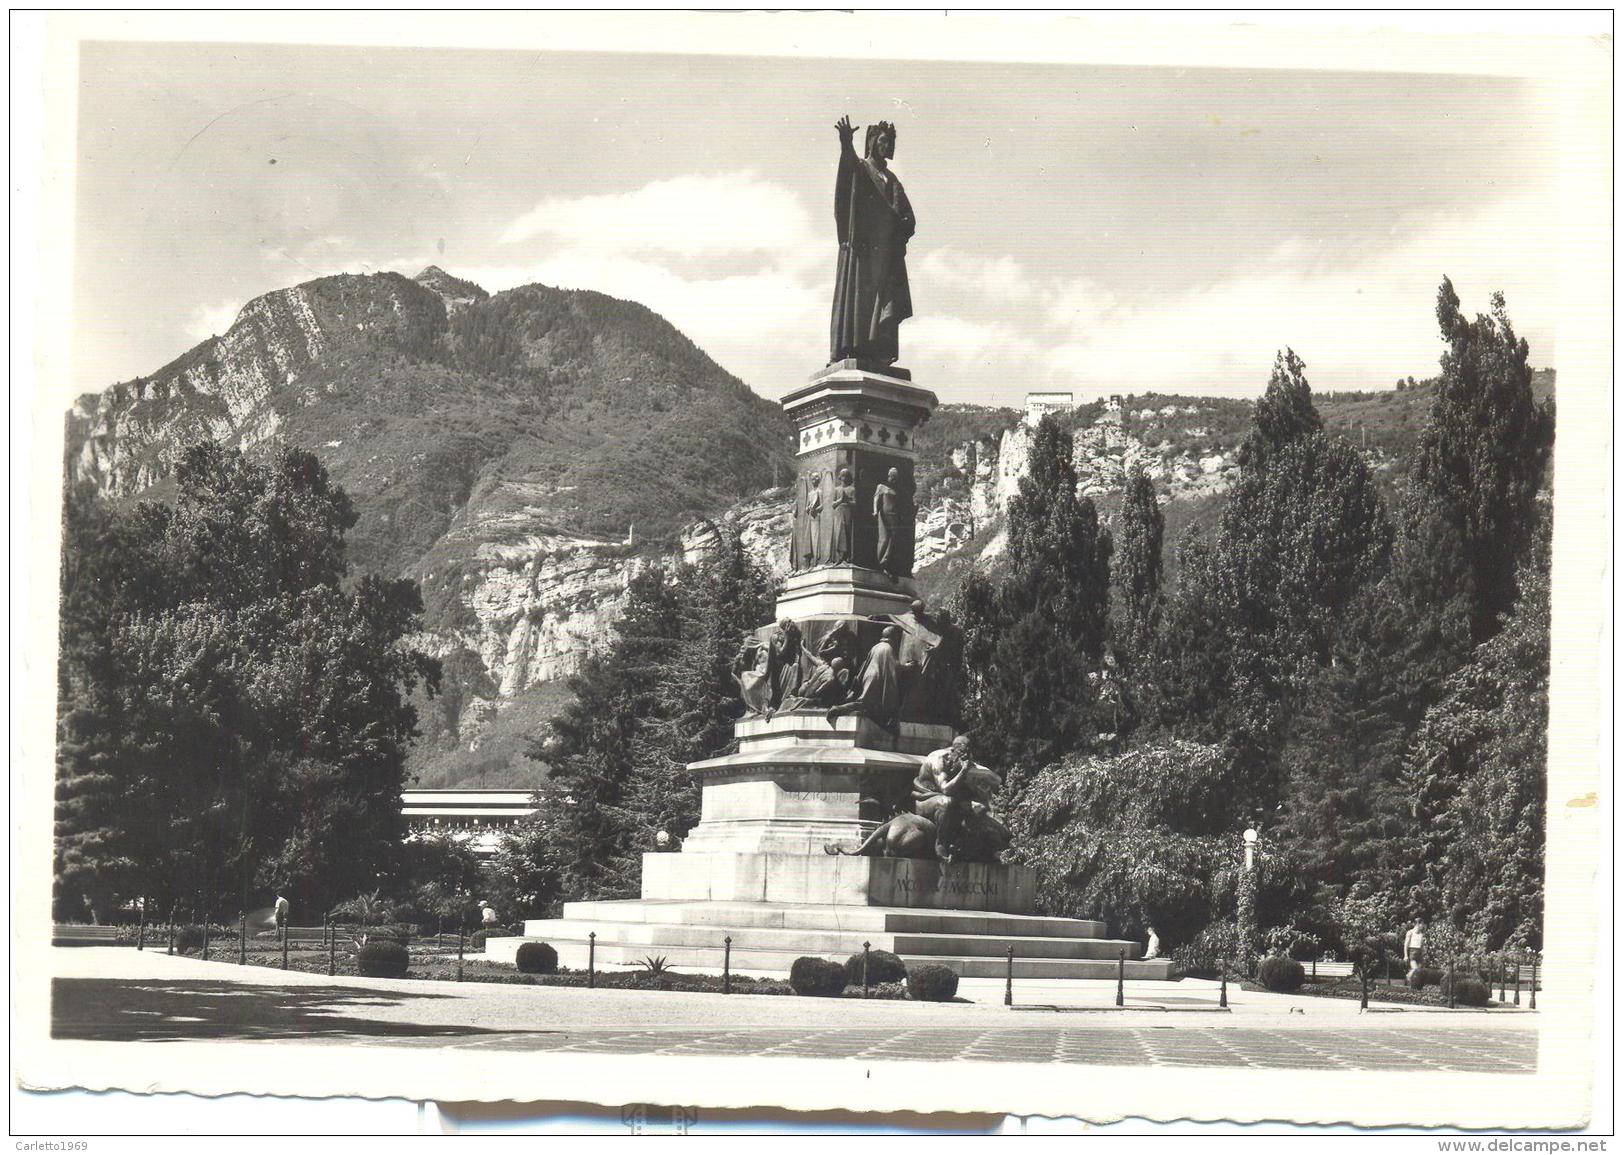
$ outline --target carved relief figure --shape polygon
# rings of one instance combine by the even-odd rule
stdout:
[[[801,486],[803,494],[802,507],[803,512],[800,522],[800,568],[805,569],[813,568],[822,563],[821,518],[823,503],[820,480],[821,472],[815,470],[803,475]]]
[[[899,687],[901,671],[897,655],[902,632],[893,625],[885,627],[878,642],[870,649],[861,671],[856,696],[850,701],[831,707],[825,715],[831,726],[837,717],[848,715],[860,715],[888,728],[896,728],[899,703]]]
[[[885,481],[875,487],[873,508],[876,528],[876,567],[894,576],[906,576],[912,570],[906,536],[913,514],[911,501],[901,489],[900,471],[893,467],[887,472]]]
[[[851,471],[847,468],[840,468],[831,501],[831,533],[829,559],[831,564],[850,564],[853,557],[853,516],[857,497]]]
[[[840,143],[840,158],[836,183],[835,216],[840,247],[832,311],[830,362],[852,358],[888,367],[898,358],[898,325],[913,314],[905,259],[907,243],[915,232],[916,220],[902,185],[888,166],[895,153],[896,133],[894,125],[884,121],[867,127],[864,157],[858,158],[851,143],[855,130],[847,116],[835,124]]]
[[[790,619],[783,619],[778,624],[771,637],[769,666],[771,683],[771,703],[774,710],[798,693],[802,680],[801,657],[802,643],[800,626]]]
[[[903,631],[899,655],[904,674],[901,713],[911,720],[956,723],[958,711],[958,682],[961,660],[958,632],[950,623],[929,614],[922,601],[915,599],[906,613],[890,619]]]
[[[750,713],[770,716],[771,711],[771,693],[772,685],[769,670],[770,650],[752,635],[745,635],[733,665],[733,675],[746,709]]]

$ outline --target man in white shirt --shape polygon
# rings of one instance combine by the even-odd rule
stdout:
[[[1424,930],[1423,921],[1417,919],[1414,924],[1405,935],[1403,943],[1404,954],[1409,966],[1409,972],[1413,973],[1421,964],[1424,946]]]
[[[275,927],[279,932],[287,926],[290,906],[288,900],[278,893],[273,906]]]
[[[1147,943],[1145,952],[1143,956],[1144,960],[1152,960],[1159,957],[1160,944],[1158,935],[1152,924],[1146,927],[1147,933]]]

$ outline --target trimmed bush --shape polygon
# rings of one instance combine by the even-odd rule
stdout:
[[[525,942],[519,946],[516,956],[516,964],[519,971],[526,974],[550,974],[556,971],[558,964],[558,953],[550,944],[543,942]]]
[[[1406,976],[1406,983],[1412,989],[1420,990],[1426,987],[1441,986],[1445,974],[1438,968],[1417,967]]]
[[[916,1001],[948,1001],[955,997],[959,979],[957,974],[949,968],[940,964],[926,963],[907,968],[907,989],[910,998]]]
[[[1453,999],[1457,1005],[1472,1007],[1486,1007],[1490,1000],[1490,991],[1488,986],[1477,978],[1461,975],[1455,978],[1453,985]],[[1450,996],[1449,983],[1445,975],[1441,985],[1441,993],[1446,997]]]
[[[800,957],[792,964],[789,982],[797,995],[820,997],[837,997],[842,993],[847,983],[845,967],[834,961],[817,957]]]
[[[359,949],[356,958],[357,974],[368,977],[402,978],[406,976],[409,964],[409,956],[406,947],[397,942],[386,940],[370,940]]]
[[[867,980],[870,987],[885,983],[894,983],[906,981],[907,968],[900,958],[893,953],[881,950],[873,950],[868,953],[868,971]],[[859,951],[850,956],[845,965],[846,981],[849,986],[861,987],[863,983],[863,953]]]
[[[1291,993],[1300,989],[1305,979],[1305,972],[1301,962],[1285,957],[1273,956],[1262,959],[1258,967],[1257,981],[1268,990],[1279,993]]]
[[[477,930],[469,937],[468,949],[472,951],[482,951],[488,939],[499,937],[514,937],[507,927],[494,927]]]
[[[185,925],[177,928],[175,932],[175,944],[177,952],[182,954],[199,953],[202,948],[204,937],[203,927],[194,925]]]

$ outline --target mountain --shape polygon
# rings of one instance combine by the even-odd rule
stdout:
[[[679,547],[683,527],[758,493],[788,471],[790,432],[778,406],[758,397],[652,310],[600,294],[530,285],[494,295],[432,266],[413,279],[396,274],[326,277],[259,297],[244,307],[230,327],[153,373],[80,398],[67,418],[66,474],[69,482],[89,481],[113,499],[166,496],[170,465],[182,446],[204,435],[249,450],[281,440],[312,448],[351,495],[361,517],[349,540],[355,568],[419,579],[426,607],[424,645],[446,662],[446,693],[422,708],[424,737],[415,767],[426,785],[470,775],[491,785],[508,776],[522,742],[515,736],[478,756],[486,734],[523,715],[546,716],[560,681],[607,634],[621,601],[628,571]]]

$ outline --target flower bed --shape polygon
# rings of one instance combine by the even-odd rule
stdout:
[[[1371,981],[1369,988],[1369,1002],[1440,1007],[1447,1007],[1449,1001],[1435,987],[1416,991],[1401,983],[1389,984],[1383,980]],[[1323,977],[1307,980],[1294,994],[1302,996],[1358,1000],[1361,996],[1360,982],[1356,975],[1337,977]],[[1242,983],[1243,990],[1270,993],[1262,985],[1249,981]],[[1490,1007],[1506,1005],[1491,1000]]]
[[[672,971],[656,976],[642,970],[597,972],[594,985],[597,989],[652,990],[723,993],[723,976]],[[521,985],[588,987],[588,975],[586,971],[562,969],[550,974],[524,974],[511,967],[475,957],[464,957],[461,981]],[[448,950],[422,949],[412,944],[407,980],[455,981],[458,975],[455,943]],[[788,980],[736,975],[731,979],[731,994],[794,995]],[[287,970],[327,976],[328,953],[323,950],[289,951]],[[340,939],[334,957],[335,977],[352,977],[357,973],[354,943]],[[281,970],[282,958],[279,947],[272,953],[251,938],[246,965]],[[210,941],[209,962],[235,964],[239,958],[236,939],[220,946]],[[868,997],[876,999],[907,999],[906,987],[900,983],[872,985]],[[860,986],[846,989],[843,998],[863,998]]]

